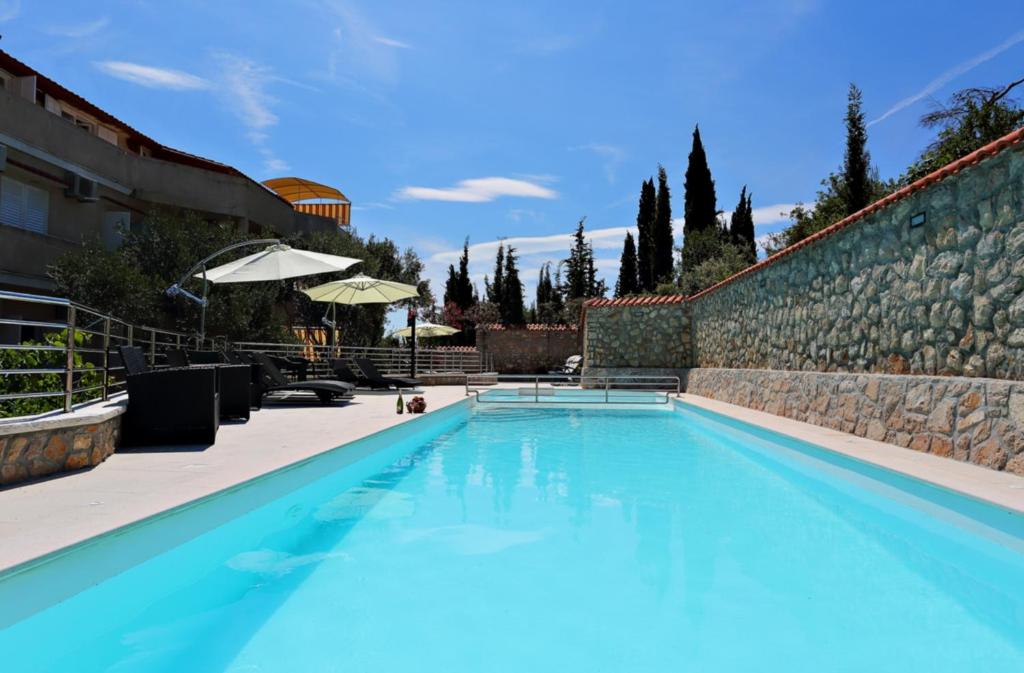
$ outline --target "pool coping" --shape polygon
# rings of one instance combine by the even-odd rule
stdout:
[[[1024,515],[1024,477],[909,449],[877,441],[768,413],[691,394],[681,394],[676,403],[684,407],[688,405],[811,444],[822,449],[925,482],[937,487]]]

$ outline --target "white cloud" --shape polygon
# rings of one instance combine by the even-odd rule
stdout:
[[[540,184],[524,180],[502,177],[486,177],[459,181],[455,186],[442,188],[413,186],[404,187],[398,191],[397,196],[405,199],[442,201],[472,203],[490,202],[505,196],[528,198],[554,199],[558,197],[557,192]]]
[[[946,71],[930,82],[920,91],[899,101],[877,118],[869,122],[869,126],[876,124],[884,120],[934,93],[956,78],[999,55],[1003,52],[1024,41],[1024,31],[1020,31],[998,45],[961,63]]]
[[[267,83],[280,81],[269,68],[251,60],[227,53],[220,53],[216,57],[221,67],[221,90],[228,108],[248,130],[246,134],[250,141],[263,158],[263,168],[269,173],[280,173],[289,169],[289,163],[278,157],[268,145],[270,138],[268,130],[277,124],[278,118],[271,108],[277,101],[267,92]]]
[[[122,61],[104,61],[95,63],[97,68],[110,76],[150,88],[177,90],[199,90],[211,88],[211,84],[208,80],[179,70],[161,68]]]
[[[20,12],[20,0],[0,0],[0,22],[4,22],[15,19]]]
[[[411,45],[405,42],[384,36],[377,35],[370,38],[374,41],[380,44],[390,47],[402,49],[412,49]]]
[[[69,38],[80,38],[87,37],[99,32],[110,24],[110,17],[103,17],[91,21],[79,24],[52,26],[44,30],[47,34]]]
[[[616,169],[626,156],[624,150],[614,145],[602,143],[587,143],[587,144],[570,147],[569,151],[583,151],[592,153],[605,159],[603,166],[607,181],[611,184],[615,183],[616,179]]]

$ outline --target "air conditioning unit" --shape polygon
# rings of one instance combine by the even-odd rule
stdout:
[[[96,182],[69,171],[66,174],[66,184],[65,195],[70,198],[75,198],[82,202],[94,202],[98,200],[98,186]]]
[[[7,153],[7,146],[0,144],[0,172],[4,172],[6,167]]]

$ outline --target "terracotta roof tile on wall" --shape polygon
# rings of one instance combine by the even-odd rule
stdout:
[[[492,331],[517,330],[536,331],[575,331],[578,329],[576,325],[552,324],[541,324],[533,323],[522,325],[509,325],[498,323],[481,323],[476,326],[477,329]]]
[[[800,249],[813,244],[870,215],[927,187],[999,153],[1024,141],[1024,128],[1021,128],[923,177],[909,185],[869,205],[863,209],[810,236],[764,260],[747,268],[732,276],[692,296],[691,301],[707,295],[741,278],[776,262]]]
[[[613,299],[601,298],[595,298],[587,300],[583,305],[588,308],[594,308],[624,306],[647,305],[674,304],[684,303],[687,299],[687,295],[647,295],[645,296],[631,296]]]

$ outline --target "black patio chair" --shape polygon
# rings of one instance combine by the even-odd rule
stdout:
[[[372,362],[366,358],[356,358],[355,362],[361,371],[363,376],[371,387],[385,389],[393,386],[398,389],[413,388],[420,386],[421,382],[415,379],[399,377],[388,377],[381,375]]]
[[[128,407],[122,418],[122,444],[126,446],[169,444],[214,444],[219,426],[219,404],[218,377],[215,369],[177,368],[151,369],[143,351],[134,346],[119,346],[118,353],[126,371],[126,386],[128,394]]]
[[[170,349],[165,352],[167,364],[172,367],[209,367],[216,370],[218,378],[218,389],[220,393],[220,410],[221,418],[231,418],[245,420],[250,419],[252,378],[250,365],[238,365],[226,363],[219,353],[212,351],[186,351],[179,349]]]
[[[328,363],[332,371],[338,380],[352,384],[357,387],[362,387],[371,388],[380,387],[380,384],[376,385],[360,373],[352,369],[347,362],[341,359],[329,359]],[[384,385],[385,388],[389,386]]]
[[[355,386],[346,382],[322,379],[291,382],[278,368],[268,355],[261,353],[252,353],[248,355],[260,365],[261,391],[261,397],[276,392],[314,392],[322,405],[329,405],[334,398],[350,399]]]

